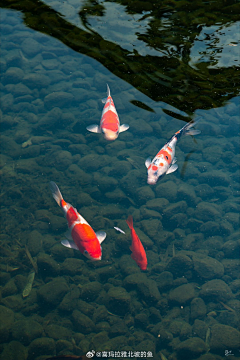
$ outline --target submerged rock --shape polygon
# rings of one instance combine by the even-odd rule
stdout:
[[[191,284],[184,284],[170,291],[169,296],[169,300],[175,303],[182,304],[188,303],[195,295],[195,291],[193,285]]]
[[[131,302],[131,298],[127,291],[124,288],[120,287],[111,287],[108,292],[108,304],[107,306],[111,312],[115,313],[118,315],[125,315],[126,313],[130,311]]]
[[[226,325],[218,324],[216,324],[211,327],[211,336],[210,347],[212,352],[223,354],[225,350],[232,350],[233,355],[235,353],[233,352],[238,351],[238,350],[240,346],[240,332],[236,329],[230,326]]]
[[[198,318],[199,319],[204,318],[206,314],[207,309],[204,300],[200,298],[194,298],[191,302],[191,318],[194,319]]]
[[[11,341],[4,347],[3,351],[0,356],[0,360],[16,360],[14,359],[23,360],[27,360],[28,356],[28,350],[21,342],[17,341]]]
[[[208,256],[207,257],[201,258],[193,257],[194,270],[196,271],[198,276],[203,278],[206,279],[220,278],[223,276],[224,272],[224,266],[217,260]]]
[[[89,317],[77,310],[74,310],[72,314],[72,317],[73,321],[76,331],[78,331],[84,334],[88,334],[95,331],[95,326],[93,322]]]
[[[203,353],[207,351],[207,348],[205,342],[201,339],[197,337],[193,337],[182,342],[176,347],[176,350],[181,360],[182,359],[192,359],[196,358]]]
[[[66,293],[67,293],[69,289],[67,284],[64,278],[62,277],[58,277],[42,286],[38,291],[38,296],[41,302],[54,306],[58,305],[61,301]]]
[[[35,321],[30,318],[24,318],[26,319],[19,320],[15,322],[12,328],[12,335],[14,339],[19,341],[23,344],[25,345],[29,345],[34,339],[39,338],[40,338],[43,332],[43,328],[39,323]]]
[[[14,312],[10,309],[4,306],[0,305],[0,320],[1,318],[0,327],[0,342],[3,343],[7,342],[9,337],[10,330],[12,327],[14,320]]]
[[[223,281],[219,279],[214,279],[216,280],[211,280],[203,284],[202,288],[199,294],[199,295],[205,299],[208,299],[212,301],[226,301],[233,297],[232,291],[231,290],[227,284]]]

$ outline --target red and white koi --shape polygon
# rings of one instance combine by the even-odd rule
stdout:
[[[87,129],[88,131],[96,133],[103,133],[106,140],[110,140],[111,141],[117,139],[119,133],[126,131],[129,127],[129,125],[125,124],[120,125],[120,123],[118,115],[112,98],[110,94],[110,89],[108,85],[107,86],[107,98],[102,100],[102,102],[106,104],[105,105],[102,112],[102,118],[101,116],[100,126],[96,125],[96,124],[88,126]]]
[[[55,200],[62,209],[67,220],[69,231],[65,234],[68,239],[61,241],[62,245],[73,249],[78,250],[89,259],[94,260],[101,260],[102,254],[101,244],[104,240],[106,236],[106,232],[100,231],[95,233],[91,226],[88,223],[77,211],[72,205],[64,201],[61,193],[58,187],[55,183],[51,181],[50,184],[50,189]]]
[[[137,264],[140,268],[142,270],[146,270],[147,268],[147,260],[146,253],[142,244],[136,232],[133,227],[133,219],[130,215],[126,221],[131,231],[132,241],[132,243],[130,249],[132,252],[131,256],[133,260],[135,260]]]
[[[191,129],[198,121],[193,120],[188,123],[171,137],[157,154],[151,162],[151,158],[149,158],[145,161],[145,165],[148,170],[148,177],[147,182],[151,185],[156,184],[160,177],[166,174],[169,174],[177,170],[178,166],[176,163],[177,160],[175,156],[175,150],[176,144],[182,135],[196,135],[200,133],[200,130]]]

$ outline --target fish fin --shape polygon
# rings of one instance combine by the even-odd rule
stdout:
[[[197,135],[201,133],[201,131],[200,130],[190,129],[192,130],[188,130],[185,134],[186,135]]]
[[[69,228],[65,233],[66,238],[71,241],[73,241],[71,233],[71,231]]]
[[[104,105],[107,101],[107,98],[108,97],[104,98],[101,100]]]
[[[151,157],[147,158],[145,162],[145,166],[148,168],[151,163],[151,158],[149,158]]]
[[[52,192],[52,195],[55,200],[60,207],[60,205],[61,200],[63,200],[63,198],[61,193],[58,187],[55,182],[51,181],[49,184],[51,192]]]
[[[110,89],[107,83],[107,97],[111,96],[110,93]]]
[[[197,135],[201,133],[201,131],[200,130],[190,129],[194,126],[201,120],[199,119],[197,120],[193,120],[189,122],[189,123],[184,126],[183,131],[183,135]]]
[[[133,227],[133,219],[131,215],[129,215],[128,219],[126,221],[130,229],[134,228]]]
[[[106,232],[102,231],[98,231],[97,233],[96,231],[96,235],[98,239],[100,244],[103,242],[106,237]]]
[[[134,261],[136,261],[136,258],[132,252],[131,257]]]
[[[178,169],[178,165],[177,164],[173,164],[167,171],[166,174],[169,174],[174,172]]]
[[[86,128],[88,131],[96,133],[101,133],[101,130],[99,126],[95,124],[91,125],[90,125],[87,127]]]
[[[177,158],[175,156],[172,160],[172,165],[176,163],[177,162]]]
[[[66,239],[65,239],[61,241],[61,244],[66,247],[71,248],[75,250],[79,250],[79,249],[75,243],[73,242],[75,241],[70,241]]]
[[[123,124],[120,126],[119,133],[120,133],[125,131],[129,129],[129,125],[127,124]]]

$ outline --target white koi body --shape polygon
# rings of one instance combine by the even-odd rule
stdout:
[[[103,100],[102,100],[105,104],[102,113],[101,121],[100,122],[100,126],[96,125],[91,125],[87,127],[87,130],[92,132],[99,133],[103,133],[106,140],[110,140],[111,141],[117,139],[118,136],[120,132],[126,131],[129,127],[130,126],[125,124],[121,125],[120,124],[120,123],[118,115],[112,98],[110,94],[110,90],[108,84],[107,87],[107,98]]]
[[[201,132],[198,130],[190,129],[197,123],[194,121],[190,121],[192,122],[188,123],[182,128],[173,135],[162,148],[157,154],[152,161],[149,157],[145,162],[145,164],[148,170],[148,178],[147,182],[151,185],[156,184],[160,177],[166,174],[169,174],[177,170],[178,166],[176,163],[177,160],[175,156],[175,150],[176,144],[182,135],[196,135]]]

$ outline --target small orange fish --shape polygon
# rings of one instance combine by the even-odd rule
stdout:
[[[108,84],[107,86],[107,98],[102,100],[103,103],[105,103],[102,113],[101,121],[100,122],[100,126],[94,124],[87,127],[87,130],[91,132],[99,133],[103,133],[106,140],[113,141],[111,140],[116,140],[120,132],[123,132],[129,129],[129,125],[125,124],[120,125],[120,123],[118,115],[112,98],[110,94],[110,90]]]
[[[146,270],[147,268],[147,260],[146,253],[142,244],[140,240],[133,227],[133,219],[130,215],[126,221],[131,231],[132,241],[132,243],[130,249],[132,252],[131,256],[133,260],[135,260],[137,264],[140,268],[142,270]]]

